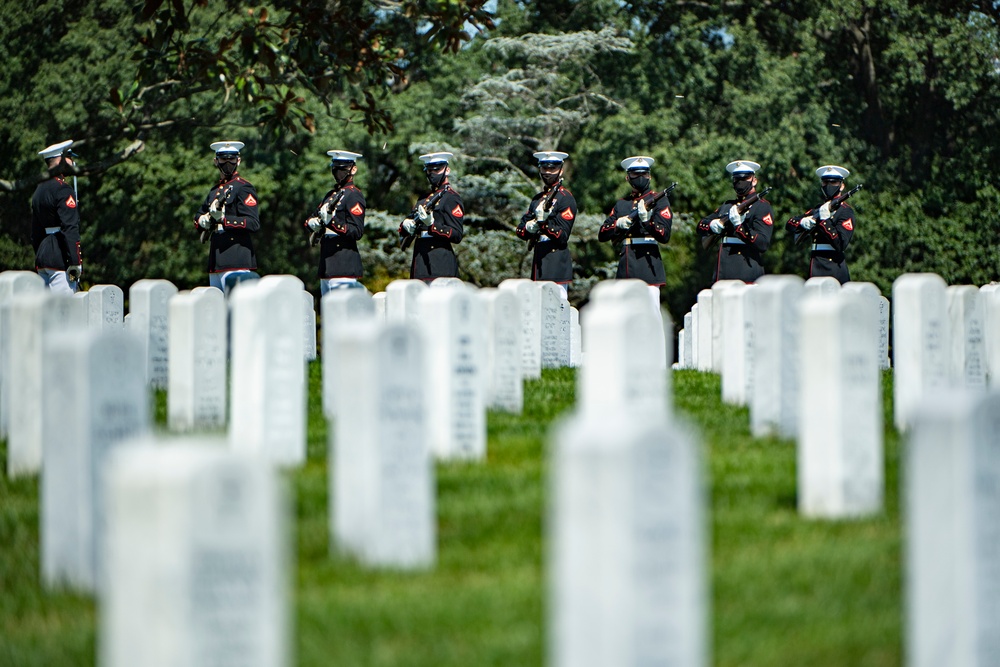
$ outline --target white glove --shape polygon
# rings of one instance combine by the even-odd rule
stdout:
[[[733,226],[739,226],[744,220],[747,214],[740,215],[737,205],[732,205],[729,211],[728,217]]]
[[[430,212],[422,205],[418,205],[416,212],[416,219],[422,222],[426,220],[430,217]]]
[[[69,280],[74,282],[78,282],[82,274],[82,265],[74,265],[68,267],[66,271],[68,276]]]
[[[551,208],[548,210],[544,209],[544,203],[540,202],[536,207],[535,212],[535,220],[539,223],[544,222],[549,216],[551,212]]]
[[[405,232],[410,235],[414,235],[416,228],[416,222],[412,219],[408,218],[403,220],[402,226]]]
[[[540,229],[539,223],[534,220],[529,220],[525,225],[525,230],[530,234],[537,234]]]
[[[324,224],[319,217],[310,217],[306,222],[311,231],[318,231],[324,228]]]
[[[800,228],[805,231],[809,231],[814,227],[816,223],[816,219],[811,216],[806,216],[801,219],[800,224]]]
[[[652,215],[652,211],[648,211],[646,207],[644,199],[639,199],[637,207],[637,211],[638,217],[642,223],[648,222]]]
[[[819,220],[824,221],[829,219],[832,215],[830,206],[830,202],[826,202],[820,207],[819,212]]]
[[[330,204],[328,201],[325,205],[320,208],[319,213],[319,217],[323,224],[324,225],[329,224],[333,216],[330,210]]]
[[[632,224],[631,218],[628,216],[621,216],[616,221],[616,227],[621,230],[626,230],[630,228]]]
[[[221,220],[224,216],[224,211],[220,209],[218,200],[214,200],[210,206],[209,213],[213,220],[217,221]]]
[[[199,226],[203,229],[209,229],[211,226],[211,216],[207,213],[200,215],[197,222]]]
[[[709,225],[710,231],[714,234],[722,234],[725,230],[725,226],[723,220],[719,218],[714,218],[716,219],[711,220]]]

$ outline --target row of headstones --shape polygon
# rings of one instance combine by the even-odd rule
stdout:
[[[181,293],[166,280],[139,280],[129,290],[130,313],[123,317],[123,292],[115,286],[99,286],[70,298],[46,291],[39,277],[31,272],[5,272],[0,275],[0,433],[8,439],[8,475],[37,474],[43,463],[43,425],[58,416],[63,406],[51,396],[55,386],[65,381],[65,372],[55,360],[58,352],[46,342],[48,335],[63,331],[79,337],[87,333],[127,333],[139,344],[142,387],[135,400],[149,400],[145,387],[167,388],[169,423],[174,430],[224,427],[228,418],[231,438],[236,448],[269,450],[280,463],[297,464],[305,459],[305,384],[304,361],[308,356],[307,332],[311,331],[315,351],[315,317],[311,297],[296,277],[274,276],[244,284],[227,304],[220,290],[204,287]],[[232,401],[227,401],[227,355],[233,357]],[[311,326],[302,327],[304,310],[310,315]]]
[[[119,602],[105,605],[110,637],[103,645],[117,655],[116,645],[132,658],[111,660],[111,664],[135,664],[134,655],[147,655],[135,642],[146,635],[136,621],[151,592],[141,584],[163,580],[150,561],[165,566],[150,553],[149,544],[173,544],[174,538],[153,539],[135,526],[148,525],[150,502],[119,501],[117,524],[132,528],[109,531],[109,552],[104,560],[99,555],[105,512],[101,509],[102,465],[113,445],[123,443],[129,435],[148,430],[148,406],[145,389],[148,355],[143,353],[141,338],[118,330],[99,333],[79,332],[80,321],[61,321],[69,331],[62,340],[58,334],[44,335],[45,349],[73,379],[60,385],[59,405],[73,396],[84,396],[73,404],[76,410],[61,420],[43,419],[43,423],[53,425],[45,435],[42,509],[43,577],[48,585],[68,584],[87,591],[95,589],[100,563],[120,563],[114,553],[131,553],[143,562],[123,572],[135,572],[134,578],[116,573],[114,590],[102,596]],[[364,405],[374,407],[377,419],[342,419],[337,429],[369,441],[388,434],[390,442],[381,444],[381,468],[374,471],[364,464],[353,471],[377,482],[369,485],[347,476],[363,500],[336,509],[341,516],[346,509],[369,511],[349,517],[350,526],[362,526],[365,533],[377,533],[377,538],[356,549],[350,535],[336,532],[344,526],[333,526],[341,547],[373,562],[401,566],[425,565],[433,559],[433,535],[432,468],[416,424],[405,419],[416,413],[424,424],[430,422],[418,405],[415,413],[403,405],[399,414],[386,396],[422,397],[428,386],[414,369],[423,369],[422,329],[403,324],[381,326],[372,322],[369,336],[360,328],[349,360],[361,366],[344,376],[366,379]],[[295,301],[291,281],[268,279],[242,286],[233,296],[232,318],[234,335],[231,344],[234,363],[234,407],[256,385],[276,385],[290,391],[271,393],[271,399],[291,401],[301,380],[289,382],[276,374],[294,375],[302,356],[294,342],[302,338],[295,331]],[[171,389],[185,385],[175,383],[175,368],[180,358],[191,357],[185,381],[189,391],[206,384],[225,384],[225,357],[224,352],[226,311],[219,291],[208,288],[178,295],[166,281],[157,281],[158,302],[169,301],[169,340]],[[219,528],[199,528],[201,538],[179,535],[180,553],[167,554],[169,563],[182,563],[186,575],[196,576],[199,568],[210,570],[248,558],[252,548],[227,556],[216,546],[207,561],[198,543],[219,532]],[[475,313],[477,300],[464,300],[474,291],[462,289],[452,294],[439,291],[439,297],[426,297],[427,321],[436,323],[442,338],[453,338],[454,312]],[[484,299],[507,307],[497,312],[508,327],[506,338],[520,343],[522,328],[514,293],[524,289],[515,285],[502,296]],[[187,497],[171,464],[152,458],[131,463],[131,467],[150,465],[147,475],[162,469],[177,498]],[[466,337],[464,355],[458,356],[458,373],[481,377],[472,363],[482,339]],[[167,616],[192,602],[172,586],[158,592],[168,597]],[[224,617],[241,608],[246,602],[229,600],[203,610],[203,615]],[[392,378],[374,376],[380,364],[402,379],[411,392],[392,392]],[[43,312],[60,309],[64,301],[41,293],[38,307]],[[580,338],[563,325],[561,360],[569,358],[569,341]],[[409,366],[396,357],[401,339],[409,342],[413,353]],[[512,373],[521,376],[521,350],[509,344]],[[276,420],[263,418],[246,430],[266,433]],[[181,513],[178,529],[187,529],[182,524],[197,518],[180,507],[168,511]],[[190,474],[190,463],[179,453],[167,457]],[[221,382],[206,382],[206,371],[221,369]],[[252,394],[258,412],[276,407]],[[177,650],[205,643],[201,640],[181,641]],[[265,453],[260,447],[242,447],[242,453]],[[203,598],[198,590],[183,586],[181,591]],[[274,324],[286,323],[284,334],[275,333]],[[368,455],[374,450],[362,446],[350,448]],[[531,291],[545,293],[545,286],[531,285]],[[534,331],[544,330],[542,312]],[[193,638],[200,634],[188,625],[187,632]],[[248,371],[238,376],[237,369],[246,366]],[[274,455],[259,457],[274,463]],[[58,327],[41,327],[37,333]],[[355,445],[351,437],[340,440]],[[565,302],[559,310],[568,314]],[[355,418],[363,413],[348,411]],[[169,657],[164,664],[177,664]],[[236,572],[236,581],[246,577]],[[244,441],[239,435],[230,442]],[[424,521],[413,521],[423,513]],[[217,590],[208,601],[219,597]],[[158,509],[168,510],[157,501]],[[285,415],[298,411],[285,409]]]
[[[755,437],[774,435],[797,440],[799,510],[806,516],[836,518],[879,513],[883,504],[883,435],[880,369],[888,368],[889,303],[871,283],[840,283],[832,278],[815,278],[805,281],[796,276],[768,275],[751,285],[738,281],[721,281],[699,294],[698,302],[686,316],[680,340],[684,361],[678,366],[721,373],[723,402],[749,407],[751,431]]]
[[[882,504],[882,429],[879,370],[889,368],[889,301],[870,283],[848,283],[842,286],[833,278],[814,278],[804,282],[795,276],[765,276],[752,286],[736,281],[722,281],[701,293],[680,334],[681,366],[721,373],[723,401],[749,407],[754,436],[774,434],[799,441],[799,507],[804,514],[834,516],[878,512]],[[897,426],[905,431],[922,396],[929,390],[949,387],[982,390],[1000,379],[1000,336],[988,336],[988,331],[1000,332],[1000,295],[997,286],[948,286],[934,274],[905,274],[893,284],[894,417]]]
[[[991,360],[1000,362],[990,331],[1000,332],[1000,301],[996,286],[949,286],[934,274],[906,274],[893,285],[893,330],[895,417],[898,428],[911,431],[904,453],[907,662],[913,665],[992,665],[1000,648],[996,603],[1000,582],[1000,543],[993,518],[1000,507],[1000,398],[992,384]],[[873,303],[871,286],[807,288],[798,278],[769,275],[753,286],[721,285],[707,302],[714,315],[707,326],[721,329],[721,368],[723,384],[723,398],[731,403],[749,402],[754,435],[778,434],[797,438],[799,508],[805,516],[836,518],[868,515],[882,511],[883,469],[880,369],[888,367],[886,353],[888,305],[882,298]]]
[[[437,280],[429,284],[411,280],[393,281],[383,293],[371,295],[361,289],[329,292],[322,300],[323,342],[323,407],[330,421],[330,513],[336,547],[365,564],[405,568],[433,566],[436,555],[436,520],[433,459],[483,461],[486,457],[486,409],[492,408],[521,414],[525,379],[539,377],[542,369],[569,365],[578,359],[581,337],[578,317],[555,284],[520,280],[505,281],[497,288],[476,289],[458,280]]]
[[[583,319],[587,361],[579,378],[580,409],[559,430],[553,464],[551,581],[553,593],[550,650],[554,665],[629,664],[702,665],[707,663],[706,549],[703,499],[694,437],[669,413],[668,374],[645,373],[665,345],[636,346],[635,341],[657,341],[657,323],[646,309],[633,306],[624,284],[607,287],[608,301],[597,291]],[[988,444],[997,440],[997,401],[956,399],[953,410],[927,410],[908,458],[911,474],[907,493],[909,525],[908,575],[912,601],[908,606],[908,642],[912,664],[936,664],[941,655],[957,656],[946,664],[988,664],[992,655],[990,594],[996,587],[996,565],[988,518],[995,511],[998,463]],[[426,459],[404,444],[404,434],[422,430],[412,417],[423,412],[420,402],[420,346],[407,326],[370,322],[340,339],[358,345],[352,374],[378,378],[387,394],[408,398],[389,410],[369,413],[367,418],[384,422],[381,454],[368,453],[367,467],[426,466]],[[871,310],[849,298],[832,297],[802,304],[803,339],[831,331],[829,342],[849,338],[867,339],[872,327]],[[425,497],[411,477],[409,487],[355,485],[370,511],[391,496],[413,502]],[[415,531],[411,518],[374,513],[358,516],[379,517],[379,529],[399,535]],[[844,357],[849,374],[878,375],[877,353]],[[360,555],[363,547],[350,544],[356,525],[340,524],[342,544]],[[644,358],[645,364],[622,364],[622,357]],[[375,405],[374,394],[362,394],[358,402]],[[433,517],[433,507],[416,503],[425,515]]]

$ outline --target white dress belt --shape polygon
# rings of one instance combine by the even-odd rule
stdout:
[[[432,234],[430,232],[426,231],[422,231],[420,235],[420,238],[432,238]]]
[[[540,235],[537,242],[541,243],[548,242],[552,241],[553,240],[546,235]]]
[[[831,244],[821,243],[813,243],[812,246],[812,251],[837,251]]]
[[[46,227],[44,232],[48,235],[57,233],[61,231],[61,227]]]
[[[745,241],[739,238],[731,237],[726,237],[722,240],[723,245],[746,245]]]
[[[332,236],[339,236],[339,234],[335,231],[331,229],[327,228],[326,227],[325,234],[325,235]]]
[[[654,238],[646,237],[629,237],[623,240],[624,245],[639,244],[656,244],[657,242]]]

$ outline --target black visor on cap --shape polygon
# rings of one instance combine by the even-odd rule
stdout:
[[[733,180],[743,180],[754,177],[754,172],[734,172],[732,175]]]
[[[836,176],[825,176],[821,178],[821,183],[841,183],[844,179],[840,177]]]
[[[349,168],[355,164],[353,161],[337,160],[333,160],[330,164],[330,168]]]
[[[221,152],[216,154],[216,159],[223,159],[238,158],[240,154],[237,152]]]
[[[650,173],[650,169],[647,167],[643,167],[639,168],[629,169],[628,172],[629,175],[641,175]]]

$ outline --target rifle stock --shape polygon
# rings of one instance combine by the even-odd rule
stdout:
[[[555,183],[550,192],[541,202],[543,210],[547,210],[550,209],[556,195],[563,182],[564,178],[559,178],[559,180]],[[528,249],[529,252],[533,250],[538,241],[538,234],[536,234],[529,240]]]
[[[838,210],[843,203],[863,188],[865,184],[861,183],[850,190],[839,195],[830,200],[830,207],[831,215]],[[816,227],[813,227],[811,230],[800,232],[795,243],[802,243],[806,238],[810,238],[815,235]],[[808,210],[800,219],[811,216],[821,208],[823,204]]]
[[[405,251],[412,243],[416,237],[423,230],[425,226],[422,221],[416,220],[416,216],[420,205],[418,200],[418,204],[414,206],[409,217],[414,220],[417,224],[414,234],[410,235],[406,234],[402,235],[399,244],[400,249]],[[447,190],[443,187],[428,199],[424,205],[429,214],[433,213],[434,207]]]
[[[660,200],[667,196],[677,187],[678,183],[674,181],[670,186],[654,196],[650,201],[647,210],[652,211]],[[638,222],[638,199],[629,214],[633,225]],[[624,239],[628,230],[617,230],[613,238],[613,242],[619,242]]]
[[[735,229],[728,217],[728,210],[720,213],[714,218],[709,218],[724,220],[725,229],[723,234],[713,235],[705,237],[702,242],[702,246],[706,249],[716,244],[726,233]],[[774,188],[768,187],[747,197],[743,202],[736,204],[738,213],[742,216],[756,203]]]
[[[309,240],[310,246],[318,246],[326,232],[325,225],[324,228],[311,232]],[[329,208],[332,215],[336,210],[346,193],[346,190],[342,189],[336,196]],[[320,208],[320,210],[325,203],[323,203]]]
[[[220,187],[216,192],[216,196],[213,203],[221,203],[224,212],[226,202],[230,193],[233,188],[232,184],[224,190]],[[202,229],[200,233],[200,242],[203,244],[210,239],[212,234],[214,231],[215,223],[208,229]]]

